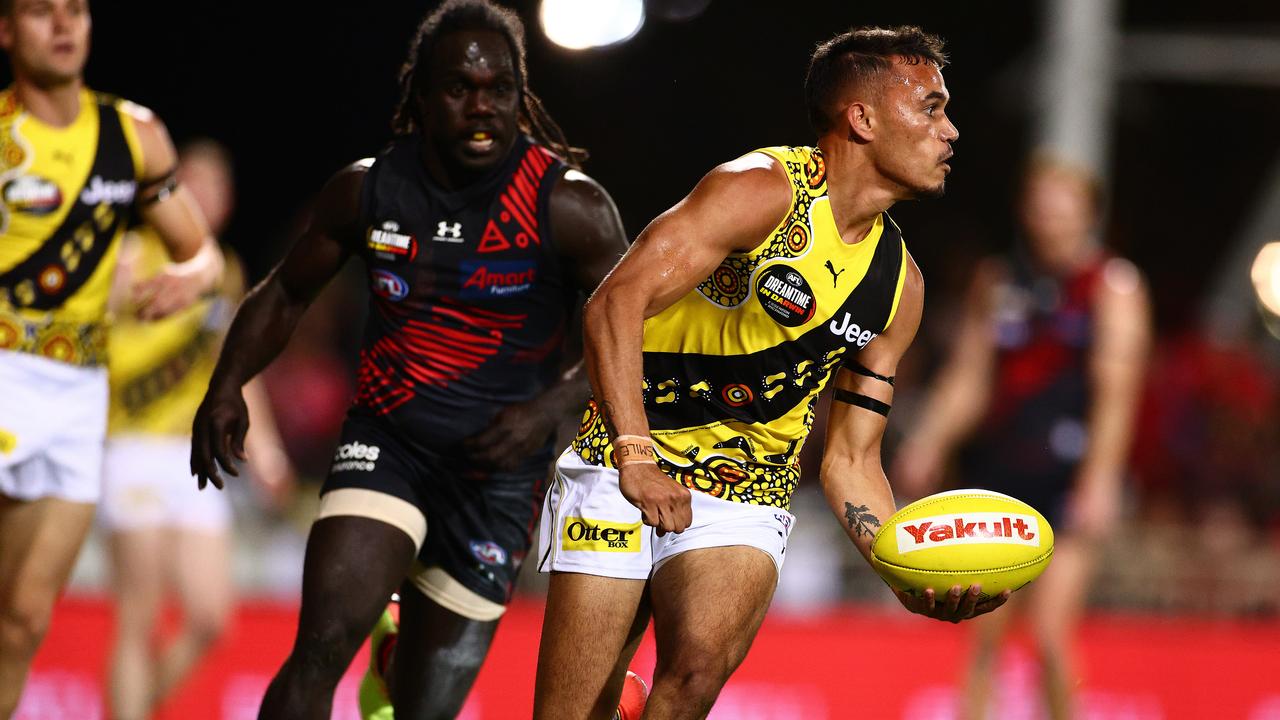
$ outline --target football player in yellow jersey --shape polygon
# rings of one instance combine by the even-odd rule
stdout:
[[[172,262],[164,272],[134,288],[142,317],[157,318],[185,307],[214,285],[221,272],[222,258],[196,207],[171,178],[176,156],[163,124],[145,108],[88,91],[81,78],[89,47],[90,18],[86,0],[4,0],[0,2],[0,44],[11,62],[14,83],[0,94],[0,395],[0,634],[0,719],[9,717],[16,706],[31,661],[48,626],[54,601],[66,580],[91,521],[99,492],[101,456],[106,425],[107,383],[104,367],[106,306],[119,239],[127,216],[136,208],[144,221],[160,233]]]
[[[652,613],[659,651],[656,672],[644,718],[705,718],[728,677],[744,658],[771,601],[792,521],[787,506],[799,472],[796,456],[810,426],[816,395],[833,375],[835,390],[820,480],[829,505],[864,558],[881,521],[896,509],[879,454],[897,365],[918,329],[923,303],[922,278],[885,211],[897,201],[941,195],[958,131],[944,113],[949,97],[940,71],[945,63],[941,40],[914,27],[860,29],[841,34],[815,49],[805,83],[808,114],[819,137],[817,148],[770,148],[717,167],[682,201],[651,223],[591,298],[584,313],[585,351],[594,397],[576,442],[561,457],[546,506],[541,547],[542,569],[552,572],[536,684],[535,718],[606,718],[615,705],[623,674]],[[1007,600],[1007,593],[980,601],[981,587],[954,587],[898,598],[911,611],[953,622],[992,610]]]
[[[110,413],[98,518],[107,536],[116,606],[116,631],[108,684],[109,715],[117,720],[148,718],[223,631],[234,601],[231,582],[230,505],[226,495],[192,492],[188,465],[191,425],[216,361],[217,351],[245,287],[239,263],[230,257],[217,293],[161,321],[137,321],[127,299],[113,297],[116,318],[109,335]],[[226,225],[233,203],[231,165],[224,149],[209,140],[184,146],[177,173],[180,182],[193,196],[216,236]],[[246,440],[251,475],[273,506],[285,501],[293,476],[259,380],[245,387],[253,421]],[[116,275],[117,289],[163,269],[164,247],[152,229],[144,227],[125,237]],[[153,642],[164,595],[171,589],[181,609],[181,625],[161,646]]]

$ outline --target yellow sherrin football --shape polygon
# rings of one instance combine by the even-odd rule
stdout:
[[[891,587],[918,594],[931,587],[939,597],[954,585],[982,584],[982,597],[994,596],[1006,589],[1015,591],[1034,580],[1047,566],[1053,554],[1054,538],[1052,529],[1044,517],[1031,506],[1011,496],[984,490],[966,489],[940,493],[923,498],[899,510],[882,527],[872,543],[872,566]]]

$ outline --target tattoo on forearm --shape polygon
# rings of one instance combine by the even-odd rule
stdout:
[[[601,401],[600,406],[607,432],[611,438],[616,437],[618,432],[613,420],[614,409],[611,403],[607,401]]]
[[[851,503],[845,501],[845,516],[849,529],[854,531],[857,538],[866,535],[873,538],[881,524],[880,520],[874,515],[870,513],[867,505],[855,506]]]

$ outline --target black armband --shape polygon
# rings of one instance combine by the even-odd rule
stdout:
[[[838,388],[835,391],[834,399],[838,401],[846,403],[872,411],[887,417],[891,408],[889,404],[873,398],[846,390]]]
[[[140,184],[137,193],[137,203],[144,206],[153,204],[168,199],[176,189],[178,184],[176,168],[156,179],[146,181]]]
[[[863,376],[884,382],[892,386],[894,385],[895,376],[884,376],[874,372],[862,365],[851,360],[843,364],[843,367]]]

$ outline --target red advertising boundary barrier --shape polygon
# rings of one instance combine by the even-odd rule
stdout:
[[[722,720],[822,720],[826,718],[951,718],[967,658],[969,630],[910,616],[897,610],[849,608],[805,617],[771,613],[749,657],[724,690],[711,717]],[[1203,717],[1280,720],[1280,621],[1246,622],[1108,616],[1091,618],[1082,630],[1081,653],[1085,668],[1080,687],[1081,716],[1097,720],[1154,720]],[[252,601],[239,608],[230,632],[159,715],[164,720],[252,720],[267,682],[291,646],[297,607]],[[103,717],[105,665],[112,633],[110,604],[101,598],[79,597],[60,601],[51,630],[36,661],[16,720],[98,720]],[[542,607],[533,601],[515,603],[503,622],[490,657],[462,716],[466,720],[529,717]],[[1026,644],[1015,641],[1000,663],[996,683],[1001,693],[997,716],[1009,720],[1039,718],[1034,662]],[[340,686],[333,718],[355,720],[355,690],[366,659],[363,651]],[[651,637],[642,647],[633,665],[646,678],[652,677],[653,649]]]

